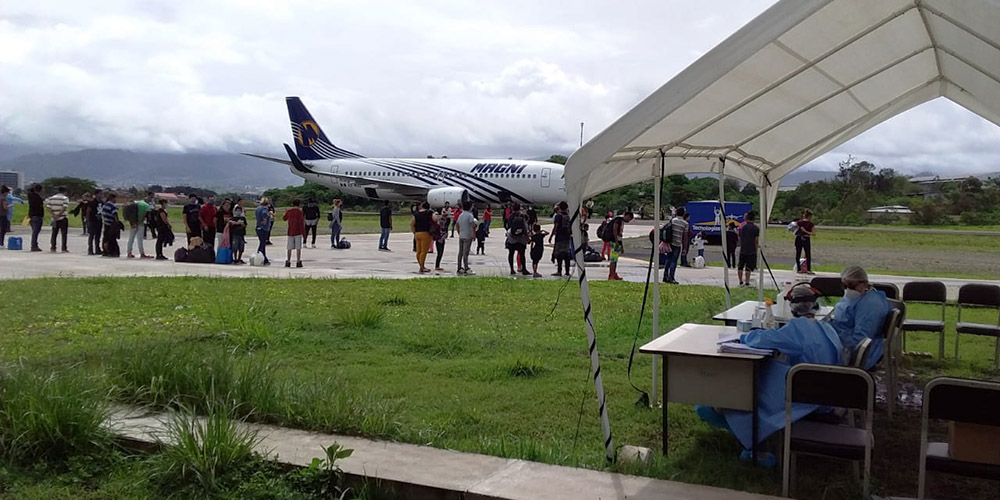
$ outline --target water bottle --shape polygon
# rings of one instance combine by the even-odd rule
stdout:
[[[765,314],[763,320],[763,328],[768,329],[772,329],[776,328],[776,324],[774,315],[772,307],[774,302],[769,298],[765,299],[766,309]]]
[[[766,314],[766,310],[764,304],[758,303],[755,309],[752,319],[752,328],[756,329],[759,328],[763,328],[764,318]]]

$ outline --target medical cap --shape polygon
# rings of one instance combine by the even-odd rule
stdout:
[[[844,269],[841,274],[841,278],[846,281],[868,282],[868,274],[863,268],[857,265],[851,265]]]
[[[790,298],[794,300],[790,305],[790,309],[794,317],[800,317],[812,313],[817,309],[816,304],[816,296],[811,287],[803,286],[799,286],[792,289]]]

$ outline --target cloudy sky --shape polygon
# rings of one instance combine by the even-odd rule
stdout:
[[[527,158],[570,152],[578,145],[581,121],[588,139],[771,4],[770,0],[551,1],[521,0],[492,1],[182,0],[168,1],[104,0],[100,2],[5,0],[0,4],[0,145],[59,149],[93,147],[156,151],[238,151],[277,152],[290,138],[284,95],[299,95],[336,144],[369,156],[509,156]],[[948,101],[937,100],[895,118],[813,163],[819,168],[832,168],[848,154],[904,171],[951,169],[973,172],[1000,171],[1000,130]]]

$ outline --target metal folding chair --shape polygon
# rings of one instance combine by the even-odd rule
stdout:
[[[871,286],[876,289],[881,291],[886,294],[887,299],[898,300],[900,296],[899,288],[895,284],[889,283],[872,283]]]
[[[995,338],[995,350],[994,367],[1000,367],[1000,286],[981,284],[967,284],[960,287],[958,302],[958,317],[956,327],[956,336],[955,359],[959,360],[959,338],[962,333],[986,336],[991,336]],[[997,309],[997,319],[996,324],[986,324],[961,321],[963,309],[968,307]]]
[[[906,333],[919,331],[924,332],[939,333],[939,359],[944,360],[945,338],[945,318],[947,302],[947,290],[945,284],[939,281],[914,281],[905,284],[902,291],[902,300],[906,303],[923,303],[940,305],[941,311],[941,320],[929,320],[908,318],[903,322],[901,335],[902,351],[906,351]]]
[[[944,377],[939,377],[930,381],[925,388],[923,407],[918,484],[918,499],[924,499],[927,471],[942,472],[977,478],[996,479],[1000,478],[1000,465],[963,461],[952,459],[950,455],[950,443],[928,442],[928,423],[930,419],[977,424],[996,427],[1000,433],[1000,383]]]
[[[810,286],[811,286],[821,293],[820,297],[839,297],[843,296],[844,290],[840,277],[814,277],[810,282]]]
[[[794,476],[795,454],[810,454],[844,459],[864,463],[864,470],[862,482],[864,499],[869,496],[871,455],[873,444],[873,415],[875,392],[873,379],[869,373],[859,368],[814,364],[798,364],[791,368],[787,376],[785,400],[786,408],[783,453],[783,478],[782,495],[788,497],[790,490],[790,479]],[[864,428],[853,427],[853,416],[849,425],[839,425],[809,420],[802,420],[793,424],[791,420],[792,403],[805,403],[864,411]]]

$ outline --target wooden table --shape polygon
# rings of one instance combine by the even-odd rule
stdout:
[[[727,326],[736,326],[738,320],[752,320],[756,307],[761,302],[750,300],[752,301],[746,301],[718,314],[713,316],[713,320],[722,322]],[[775,317],[775,322],[780,325],[789,322],[793,317],[788,307],[788,305],[784,300],[780,300],[772,306],[772,311]],[[815,314],[816,319],[821,319],[833,313],[833,307],[827,306],[822,306]]]
[[[710,406],[752,412],[752,456],[755,464],[758,432],[757,391],[757,382],[760,364],[768,356],[741,354],[718,353],[718,344],[719,335],[737,333],[734,327],[714,325],[684,324],[640,347],[640,352],[662,356],[663,419],[663,455],[668,453],[668,402]]]

